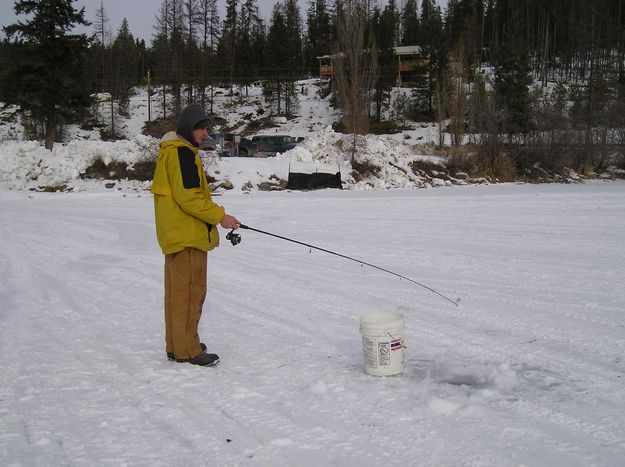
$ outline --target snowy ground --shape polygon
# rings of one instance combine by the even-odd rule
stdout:
[[[203,341],[223,359],[216,368],[200,368],[166,361],[162,330],[162,257],[154,239],[151,198],[147,192],[58,193],[53,194],[0,190],[0,348],[4,357],[0,377],[0,464],[10,466],[58,465],[243,466],[610,466],[625,465],[625,285],[625,181],[565,185],[492,185],[423,190],[226,193],[217,200],[248,225],[308,242],[389,268],[462,300],[459,308],[412,284],[335,257],[244,230],[241,246],[224,245],[209,255],[209,294],[200,328]],[[402,375],[380,378],[364,374],[358,317],[370,311],[399,311],[406,315],[406,367]]]

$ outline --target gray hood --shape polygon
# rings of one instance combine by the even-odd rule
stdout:
[[[184,109],[180,115],[177,124],[176,133],[182,137],[195,147],[199,147],[193,136],[193,131],[199,123],[209,119],[209,117],[201,106],[197,104],[191,104]]]

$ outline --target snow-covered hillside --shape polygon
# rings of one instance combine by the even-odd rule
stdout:
[[[261,184],[279,178],[286,181],[290,170],[311,173],[317,171],[340,172],[346,188],[426,187],[452,184],[449,180],[430,173],[412,171],[411,164],[415,161],[427,161],[439,165],[443,160],[431,155],[433,142],[438,138],[436,126],[425,124],[397,135],[369,136],[359,138],[357,156],[360,161],[378,168],[378,172],[369,176],[354,178],[350,162],[352,140],[350,136],[336,133],[331,128],[337,117],[327,98],[320,98],[317,79],[298,83],[300,91],[298,116],[292,119],[277,119],[274,127],[258,131],[257,134],[287,134],[305,139],[295,150],[270,159],[218,158],[216,153],[205,153],[206,169],[216,181],[215,186],[229,185],[237,191],[257,190]],[[118,117],[117,130],[126,136],[126,140],[112,142],[101,141],[98,130],[88,132],[68,125],[65,132],[69,142],[62,144],[56,143],[51,154],[35,141],[22,141],[25,132],[15,108],[11,107],[4,110],[1,116],[5,123],[0,126],[0,187],[14,190],[56,188],[75,191],[98,190],[103,183],[83,179],[86,169],[98,159],[108,164],[117,160],[131,166],[137,162],[156,158],[158,140],[140,133],[147,118],[147,95],[144,89],[137,89],[137,94],[131,99],[128,118]],[[215,100],[215,109],[229,127],[241,132],[249,122],[249,115],[256,115],[262,108],[262,95],[260,86],[250,86],[247,96],[227,96],[225,90],[218,90]],[[103,181],[112,189],[133,187],[143,191],[149,184],[121,179]],[[162,114],[156,96],[153,100],[153,118],[157,118]],[[101,106],[102,120],[107,122],[106,111],[110,111],[105,102]]]
[[[259,130],[253,134],[286,134],[304,139],[295,149],[270,159],[218,158],[216,151],[203,154],[208,174],[214,179],[217,190],[253,191],[284,186],[290,171],[340,173],[344,188],[355,189],[402,188],[425,188],[488,182],[482,178],[462,172],[451,177],[445,169],[446,158],[435,154],[435,144],[439,139],[437,125],[428,123],[413,124],[414,128],[395,134],[361,136],[357,138],[355,159],[352,159],[352,136],[334,132],[331,126],[339,119],[328,97],[321,97],[318,79],[299,81],[299,113],[292,119],[276,118],[272,127]],[[55,145],[51,154],[35,141],[24,141],[26,132],[16,107],[7,107],[0,112],[0,189],[25,190],[98,191],[103,184],[110,190],[129,189],[144,191],[150,184],[121,177],[113,171],[109,174],[100,174],[101,180],[93,182],[85,173],[97,160],[105,164],[120,163],[132,170],[135,164],[156,159],[158,140],[141,133],[148,116],[146,90],[139,87],[130,101],[127,117],[116,116],[116,131],[127,138],[120,141],[102,141],[99,130],[86,130],[68,124],[63,131],[68,142]],[[228,131],[245,132],[251,137],[247,128],[251,121],[261,119],[267,112],[261,86],[254,85],[230,95],[226,89],[216,89],[214,109]],[[100,122],[110,121],[110,106],[104,99],[98,108]],[[155,95],[152,102],[152,119],[162,116],[159,96]],[[561,179],[568,182],[582,181],[582,177],[571,171]],[[625,176],[625,171],[614,169],[604,177]],[[360,167],[360,171],[352,164],[354,160]]]
[[[246,224],[349,255],[401,273],[461,301],[458,308],[416,285],[345,260],[246,230],[241,245],[224,244],[209,256],[208,296],[199,330],[205,343],[222,357],[218,367],[204,368],[166,361],[162,312],[162,257],[154,236],[152,199],[146,192],[119,192],[45,193],[0,190],[0,350],[4,356],[0,376],[0,464],[9,466],[68,465],[377,467],[382,466],[625,466],[625,286],[625,181],[583,184],[462,186],[435,190],[397,190],[225,193],[217,199]],[[402,375],[381,378],[365,375],[358,317],[373,311],[396,311],[406,315],[406,365]]]

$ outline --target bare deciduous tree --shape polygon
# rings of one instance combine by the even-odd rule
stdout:
[[[445,132],[445,124],[448,112],[449,100],[448,98],[449,94],[450,80],[447,72],[439,79],[434,82],[435,98],[435,106],[438,131],[438,143],[439,147],[443,147],[445,142],[444,134]]]
[[[343,5],[343,10],[339,12],[337,27],[337,40],[334,47],[335,64],[334,83],[334,93],[342,112],[342,121],[345,128],[353,137],[351,158],[355,157],[357,135],[367,133],[369,126],[369,108],[371,100],[371,91],[377,79],[378,72],[377,51],[372,35],[368,29],[366,10],[366,2],[362,0],[347,0]]]
[[[453,50],[450,66],[451,70],[451,93],[449,97],[450,124],[451,142],[453,146],[460,146],[466,131],[467,95],[465,84],[468,80],[465,65],[465,51],[464,44],[460,41]]]

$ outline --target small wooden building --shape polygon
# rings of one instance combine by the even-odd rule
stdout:
[[[394,48],[398,63],[398,67],[397,86],[408,88],[416,87],[418,82],[427,76],[427,68],[429,61],[422,55],[420,46],[402,46]]]
[[[420,46],[403,46],[399,47],[394,47],[394,53],[397,58],[397,75],[396,86],[409,88],[415,87],[420,80],[427,76],[427,67],[429,62],[422,54]],[[331,79],[334,74],[334,69],[335,55],[325,55],[316,57],[319,61],[319,74],[320,78]]]
[[[326,55],[317,57],[319,61],[320,69],[319,73],[321,78],[331,78],[333,75],[334,55]]]

